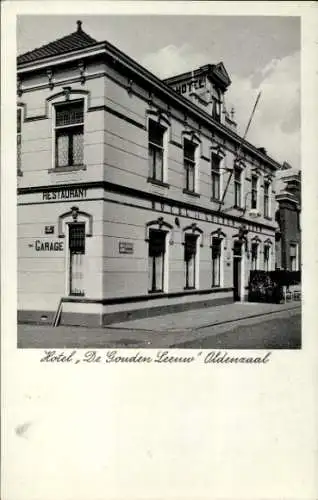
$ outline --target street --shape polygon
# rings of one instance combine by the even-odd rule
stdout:
[[[297,349],[301,347],[301,309],[299,304],[272,305],[268,304],[232,304],[230,305],[180,313],[124,322],[97,328],[62,326],[55,328],[50,326],[18,324],[18,348],[58,349],[71,348],[99,349],[108,348],[177,348],[208,349],[212,348],[241,349]]]
[[[231,330],[224,333],[213,335],[213,330],[210,328],[205,328],[206,337],[196,340],[179,344],[177,348],[185,348],[208,349],[215,348],[238,349],[299,349],[301,346],[301,314],[292,315],[263,321],[243,326],[238,326]]]

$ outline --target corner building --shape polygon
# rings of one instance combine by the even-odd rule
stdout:
[[[107,42],[98,42],[85,33],[79,21],[76,31],[61,39],[17,57],[17,160],[18,208],[18,320],[25,322],[52,322],[58,313],[61,324],[97,326],[119,320],[230,302],[244,299],[250,269],[275,269],[275,173],[281,166],[266,154],[266,150],[252,145],[237,134],[233,113],[226,111],[225,98],[230,79],[223,64],[214,64],[162,81]]]

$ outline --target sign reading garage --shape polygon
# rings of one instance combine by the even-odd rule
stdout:
[[[40,240],[35,240],[35,250],[38,251],[62,251],[64,250],[63,241],[52,241],[54,240],[49,241],[45,240],[46,241]]]

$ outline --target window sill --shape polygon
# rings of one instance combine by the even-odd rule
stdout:
[[[194,197],[200,198],[200,194],[196,192],[187,190],[188,189],[183,189],[183,193]]]
[[[264,219],[272,221],[274,219],[272,217],[266,216],[264,214]]]
[[[222,204],[223,206],[224,202],[219,198],[220,199],[212,197],[211,196],[210,201],[220,204]]]
[[[170,186],[168,183],[161,181],[160,180],[149,177],[147,178],[147,182],[148,182],[155,185],[161,186],[167,188],[171,187]]]
[[[240,206],[234,205],[233,208],[234,209],[238,210],[242,212],[246,211],[245,210],[244,208]]]
[[[17,170],[17,175],[18,177],[22,177],[23,175],[23,174],[22,170]]]
[[[194,286],[192,287],[184,287],[184,290],[191,290],[189,291],[194,290],[197,288]]]
[[[48,170],[48,173],[68,172],[83,170],[85,170],[87,169],[86,165],[82,164],[84,165],[79,165],[58,167],[52,168]]]
[[[82,293],[71,293],[70,292],[69,297],[85,297],[85,293],[84,292]]]
[[[149,295],[150,294],[154,294],[163,295],[164,293],[164,291],[162,290],[148,290]]]

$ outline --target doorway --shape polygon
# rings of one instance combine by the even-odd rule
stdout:
[[[233,253],[233,285],[234,301],[240,301],[241,299],[241,276],[242,254],[242,244],[239,240],[234,242]]]

